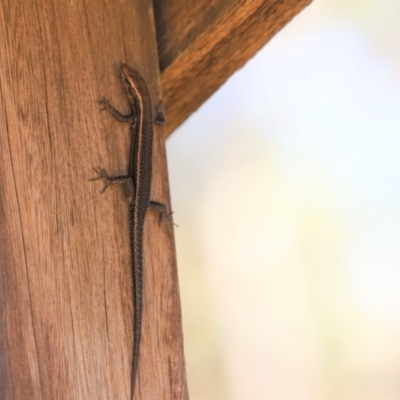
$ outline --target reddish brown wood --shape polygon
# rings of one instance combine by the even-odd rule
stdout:
[[[162,89],[168,123],[165,133],[169,134],[175,129],[211,96],[233,73],[240,68],[276,33],[312,0],[200,0],[192,2],[185,0],[154,0],[160,63]]]
[[[157,54],[151,0],[101,2],[90,0],[39,0],[32,2],[5,0],[0,5],[0,348],[0,398],[9,400],[102,399],[129,399],[132,346],[132,282],[129,246],[127,203],[121,189],[113,188],[100,196],[101,182],[88,182],[94,176],[93,167],[101,166],[111,173],[123,173],[127,170],[130,139],[127,126],[117,122],[108,114],[99,112],[98,98],[106,95],[121,111],[129,108],[120,82],[119,65],[123,61],[138,69],[149,82],[155,103],[160,97]],[[145,227],[145,288],[143,334],[136,399],[187,399],[179,298],[172,226],[165,230],[159,226],[156,216],[149,213]],[[152,199],[169,202],[168,182],[163,131],[157,127],[154,149],[154,176]]]

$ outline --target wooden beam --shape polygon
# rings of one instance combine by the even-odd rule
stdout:
[[[244,65],[276,33],[307,5],[312,1],[309,0],[201,0],[188,4],[187,0],[154,0],[162,89],[168,123],[165,132],[169,134],[181,124],[213,94],[233,73]]]
[[[151,0],[99,2],[92,0],[42,0],[23,2],[5,0],[0,5],[0,221],[0,398],[5,400],[104,399],[129,399],[133,333],[132,278],[128,220],[128,206],[121,189],[113,188],[100,196],[101,182],[88,180],[95,175],[93,167],[101,166],[111,173],[127,173],[130,139],[127,125],[117,123],[107,112],[101,112],[97,100],[105,95],[119,110],[128,110],[127,100],[121,84],[119,67],[122,61],[139,70],[148,81],[155,104],[160,100],[158,61]],[[178,286],[172,225],[164,231],[153,213],[148,213],[145,225],[144,312],[142,342],[135,399],[187,399]],[[152,199],[169,203],[169,194],[163,131],[158,127],[155,134]]]

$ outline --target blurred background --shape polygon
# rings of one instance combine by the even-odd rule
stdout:
[[[400,400],[400,5],[399,0],[315,0],[238,72],[167,141],[176,234],[188,378],[191,400]]]

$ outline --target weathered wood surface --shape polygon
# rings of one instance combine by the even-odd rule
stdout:
[[[127,172],[130,139],[127,125],[117,123],[108,113],[99,111],[98,99],[104,95],[119,109],[128,111],[128,104],[120,82],[119,66],[122,61],[138,69],[148,81],[155,101],[160,97],[157,54],[151,1],[141,0],[102,2],[91,0],[39,0],[35,2],[4,0],[0,6],[0,341],[0,398],[6,400],[129,399],[133,332],[132,281],[129,246],[128,207],[121,188],[112,188],[100,196],[101,181],[88,182],[95,174],[92,167],[101,166],[111,173]],[[144,320],[136,399],[187,399],[179,298],[172,226],[165,231],[159,226],[156,215],[149,213],[145,225]],[[167,203],[169,196],[163,131],[156,127],[152,199]]]
[[[158,47],[159,51],[162,89],[168,123],[165,132],[168,135],[181,124],[219,88],[234,72],[240,68],[276,33],[307,5],[312,0],[200,0],[192,2],[185,0],[154,0]]]

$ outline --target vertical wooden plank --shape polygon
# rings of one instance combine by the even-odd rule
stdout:
[[[0,7],[0,227],[0,399],[129,399],[133,333],[132,280],[130,261],[127,204],[121,189],[113,189],[100,196],[100,183],[87,181],[94,175],[92,168],[100,166],[113,173],[126,173],[130,140],[127,127],[99,110],[98,99],[104,95],[120,110],[128,110],[119,75],[119,65],[124,62],[139,70],[149,83],[154,103],[160,99],[157,55],[151,1],[38,0],[34,2],[19,2],[4,0]],[[155,215],[148,214],[145,226],[145,253],[143,338],[135,399],[187,399],[182,340],[181,320],[172,228],[162,230]],[[169,203],[168,181],[162,128],[157,126],[155,136],[152,199]]]

